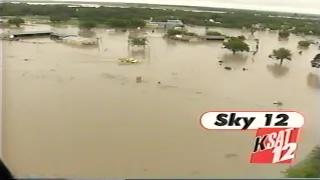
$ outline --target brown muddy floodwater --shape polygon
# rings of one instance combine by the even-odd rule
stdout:
[[[77,48],[55,43],[47,39],[41,39],[42,44],[23,42],[3,42],[3,80],[4,158],[14,173],[20,176],[35,175],[45,177],[77,177],[106,178],[110,177],[161,178],[193,177],[204,178],[230,178],[279,177],[281,171],[288,167],[287,165],[257,165],[249,164],[250,153],[253,149],[254,133],[232,132],[217,132],[207,131],[200,126],[199,119],[202,113],[209,110],[273,110],[277,108],[271,102],[278,100],[284,103],[283,109],[297,110],[306,114],[307,122],[303,130],[297,158],[300,161],[315,146],[319,127],[317,120],[317,105],[320,81],[316,69],[310,68],[310,61],[318,51],[316,46],[312,46],[301,55],[298,54],[297,43],[301,38],[292,36],[288,42],[278,42],[276,33],[257,32],[256,36],[261,40],[260,52],[252,59],[252,53],[244,53],[235,57],[228,51],[221,48],[221,43],[217,42],[197,45],[167,42],[158,33],[150,35],[150,53],[141,64],[131,65],[120,65],[116,62],[118,58],[127,56],[127,37],[123,35],[111,35],[101,29],[98,34],[103,37],[103,50]],[[279,68],[268,56],[272,49],[286,47],[292,49],[294,56],[293,61],[286,61],[283,68]],[[220,31],[230,35],[250,35],[246,32],[225,29]],[[216,62],[223,60],[235,70],[227,71]],[[137,76],[141,76],[144,82],[139,84],[135,82]],[[249,71],[241,71],[244,66]],[[254,47],[254,41],[248,42]]]

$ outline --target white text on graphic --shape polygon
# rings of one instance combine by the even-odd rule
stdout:
[[[224,130],[238,130],[241,132],[248,130],[256,130],[253,148],[251,155],[250,163],[259,164],[266,164],[264,163],[273,164],[287,164],[292,163],[294,159],[301,128],[303,127],[305,120],[304,115],[296,111],[280,111],[277,110],[273,111],[208,111],[202,114],[200,118],[200,125],[207,130],[213,130],[217,131]]]
[[[266,150],[267,149],[271,149],[278,146],[283,147],[284,145],[289,143],[290,138],[293,128],[289,128],[278,132],[274,132],[269,134],[267,134],[261,137],[256,137],[255,144],[255,146],[253,152],[262,151]]]
[[[217,126],[242,126],[242,129],[248,129],[253,122],[256,118],[257,117],[244,117],[238,116],[238,118],[236,113],[220,113],[222,114],[218,114],[216,118],[217,121],[214,124]],[[240,121],[244,122],[244,125],[241,125]]]
[[[210,111],[203,114],[200,119],[200,122],[203,127],[209,130],[256,130],[260,128],[300,128],[304,123],[304,119],[303,115],[297,112],[291,111],[255,111],[251,112],[247,111]]]
[[[291,159],[294,159],[294,151],[295,151],[297,147],[297,143],[290,143],[291,132],[293,131],[293,127],[288,129],[282,130],[278,132],[275,132],[258,137],[256,137],[255,146],[253,152],[253,153],[270,149],[275,149],[271,152],[274,154],[272,163],[273,162],[274,163]],[[285,151],[283,150],[287,150],[285,154],[282,155],[282,151]]]
[[[265,114],[266,120],[265,126],[271,126],[274,119],[278,122],[276,122],[275,121],[274,126],[288,126],[288,124],[289,116],[286,114],[281,113],[283,114],[279,114],[274,117],[274,115],[272,114]]]

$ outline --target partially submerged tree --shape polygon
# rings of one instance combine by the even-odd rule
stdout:
[[[253,34],[259,29],[257,27],[253,26],[250,28],[251,35],[255,35]]]
[[[142,28],[146,26],[146,22],[142,19],[133,19],[129,20],[129,27],[133,28],[137,28],[138,27]]]
[[[21,24],[25,23],[25,20],[19,17],[15,17],[13,18],[12,18],[8,20],[8,24],[18,26],[16,27],[20,27]]]
[[[287,60],[292,60],[292,55],[291,51],[285,48],[280,48],[278,49],[274,49],[271,55],[269,55],[269,58],[274,58],[272,59],[280,60],[280,65],[282,65],[284,60],[286,59]]]
[[[236,37],[240,40],[246,40],[246,37],[242,35]]]
[[[172,36],[178,35],[182,35],[187,32],[185,30],[175,29],[168,29],[167,32],[167,36],[171,37]]]
[[[270,23],[269,25],[269,22],[266,26],[268,29],[273,30],[278,30],[282,28],[280,27],[282,27],[280,23]]]
[[[131,45],[134,46],[141,46],[145,47],[148,43],[148,39],[145,37],[133,37],[135,38],[131,38]]]
[[[234,55],[237,52],[248,52],[250,50],[249,45],[242,40],[234,37],[233,37],[228,40],[228,41],[223,43],[224,47],[225,48],[233,52]]]
[[[301,40],[303,41],[299,41],[298,44],[299,47],[309,47],[311,44],[311,42],[306,40]]]
[[[290,32],[287,30],[280,30],[278,34],[280,38],[288,38],[290,36]]]
[[[287,178],[320,178],[320,146],[316,146],[309,155],[306,159],[299,163],[289,168],[283,172],[284,176]]]
[[[318,30],[314,27],[309,25],[299,25],[301,26],[296,26],[293,31],[294,33],[299,34],[312,35]]]
[[[85,29],[90,30],[95,27],[96,27],[97,24],[95,22],[91,21],[81,21],[79,24],[79,28],[81,29]]]
[[[53,14],[51,15],[50,16],[50,21],[54,23],[59,23],[61,22],[70,20],[70,17],[66,14]]]

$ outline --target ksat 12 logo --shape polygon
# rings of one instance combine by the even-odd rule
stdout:
[[[204,113],[201,117],[201,124],[205,129],[212,130],[257,130],[250,162],[253,163],[269,163],[273,164],[278,163],[292,163],[295,156],[300,131],[305,121],[305,119],[302,114],[294,111],[231,111],[213,111]]]

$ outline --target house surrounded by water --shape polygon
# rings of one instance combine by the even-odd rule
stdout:
[[[184,27],[184,23],[180,20],[165,20],[167,21],[160,22],[156,22],[159,26],[160,28],[164,28],[169,29],[177,27]]]

